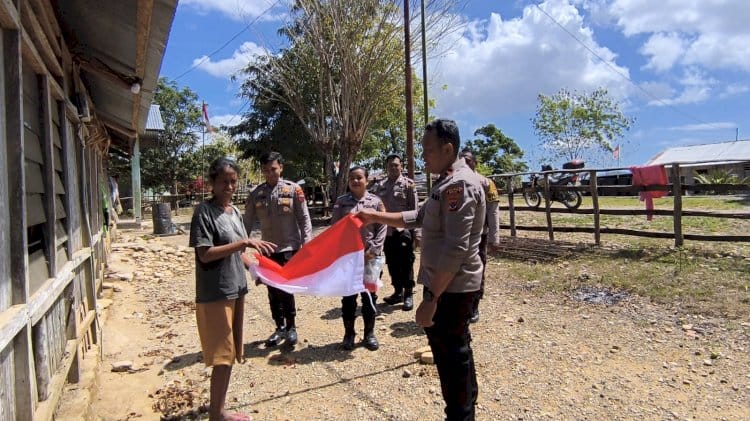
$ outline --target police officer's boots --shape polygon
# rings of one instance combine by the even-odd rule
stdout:
[[[479,314],[479,298],[475,298],[472,304],[472,312],[469,319],[469,323],[476,323],[478,322],[480,317]]]
[[[404,294],[402,311],[410,311],[412,310],[414,305],[413,298],[413,290],[411,289],[405,289]]]
[[[388,296],[383,299],[384,302],[390,305],[394,305],[402,302],[403,298],[403,290],[398,288],[397,288],[392,295]]]
[[[364,332],[363,345],[369,350],[374,351],[379,348],[379,344],[377,339],[374,334],[375,314],[370,316],[363,316],[365,327]]]
[[[285,327],[281,324],[277,324],[277,327],[274,333],[270,335],[268,339],[265,342],[266,347],[270,347],[278,345],[286,336],[286,331]]]
[[[296,329],[295,321],[294,317],[290,317],[286,319],[286,340],[285,344],[290,346],[294,346],[298,341],[298,337]]]
[[[346,350],[354,350],[355,332],[354,325],[356,320],[344,320],[345,334],[342,343],[342,347]]]

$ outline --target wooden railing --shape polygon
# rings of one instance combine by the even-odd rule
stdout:
[[[683,185],[681,181],[679,164],[672,164],[670,171],[671,184],[663,185],[639,186],[628,185],[606,186],[597,186],[597,174],[603,171],[610,171],[614,169],[594,169],[562,170],[492,175],[502,194],[507,196],[508,206],[500,206],[500,211],[508,211],[508,224],[502,224],[500,228],[509,229],[511,237],[516,237],[518,231],[546,231],[550,240],[554,241],[554,232],[574,232],[593,233],[595,244],[601,245],[601,234],[613,234],[657,238],[674,239],[675,246],[683,246],[684,240],[705,241],[750,242],[750,235],[744,234],[731,235],[687,234],[683,232],[682,222],[684,217],[698,217],[744,219],[750,219],[750,212],[703,211],[693,210],[684,210],[682,199],[686,191],[701,192],[710,192],[719,194],[732,193],[743,193],[750,194],[750,184],[705,184]],[[657,209],[649,211],[645,209],[609,209],[600,207],[599,197],[602,192],[636,194],[644,191],[665,191],[673,197],[673,210]],[[601,227],[601,215],[649,215],[673,216],[673,230],[669,232],[648,231],[634,229]],[[553,191],[577,191],[590,194],[593,207],[575,209],[553,208],[551,199]],[[553,226],[552,213],[560,213],[592,215],[593,227]],[[550,176],[563,173],[588,174],[589,185],[550,185]],[[546,221],[545,226],[521,226],[516,224],[516,215],[517,211],[545,212]],[[541,192],[544,202],[544,207],[517,206],[515,201],[525,193]],[[521,177],[532,174],[541,175],[545,181],[539,186],[518,187],[518,181]]]

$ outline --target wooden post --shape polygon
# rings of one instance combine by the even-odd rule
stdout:
[[[142,219],[141,181],[140,156],[139,136],[137,134],[133,144],[133,149],[131,159],[132,197],[133,195],[133,212],[136,223],[140,223]],[[204,185],[207,180],[203,180]]]
[[[45,187],[44,203],[46,215],[46,221],[45,226],[47,231],[45,237],[46,243],[45,247],[48,260],[49,276],[53,277],[57,274],[56,243],[56,202],[55,179],[54,156],[54,146],[51,129],[53,125],[51,113],[52,101],[49,80],[50,76],[47,75],[38,77],[40,87],[41,119],[43,139],[42,140],[43,152],[45,163],[43,176]]]
[[[673,198],[674,204],[673,221],[674,229],[675,247],[682,247],[684,240],[681,221],[682,217],[682,187],[680,175],[680,168],[678,163],[673,164],[671,169]]]
[[[598,190],[597,173],[595,169],[590,172],[590,191],[593,205],[594,229],[595,244],[599,246],[601,242],[600,212],[598,197]]]
[[[552,223],[551,212],[551,194],[550,188],[549,173],[545,172],[544,177],[544,190],[545,208],[547,227],[548,235],[550,241],[554,241],[554,235]]]
[[[9,196],[8,175],[6,169],[0,176],[0,313],[9,307],[13,304],[13,297],[11,275],[11,264],[10,255],[11,251],[10,240],[10,217],[9,210],[10,204],[8,200]],[[7,169],[8,163],[6,158],[9,153],[9,149],[6,130],[0,130],[0,168]],[[0,56],[0,103],[6,108],[6,100],[4,86],[4,61],[2,56]],[[6,121],[5,111],[0,112],[0,128],[6,128]],[[3,31],[0,30],[0,45],[3,45]]]
[[[6,175],[8,180],[9,194],[8,198],[10,219],[14,223],[10,224],[10,255],[12,283],[12,304],[19,304],[26,303],[28,299],[29,287],[28,270],[26,200],[25,187],[24,142],[22,106],[22,70],[21,39],[19,31],[5,31],[3,35],[4,61],[5,125],[5,135],[7,140],[6,159],[8,165]]]
[[[508,191],[509,218],[510,230],[510,234],[512,238],[517,236],[515,220],[514,200],[514,196],[513,177],[509,175],[506,179],[506,184]]]
[[[50,357],[49,340],[48,336],[53,332],[48,332],[48,316],[46,315],[41,318],[33,332],[34,356],[36,372],[36,381],[38,396],[40,401],[46,400],[49,395],[48,387],[52,371],[49,363]]]
[[[35,376],[34,363],[34,359],[32,347],[31,332],[32,328],[31,323],[28,323],[15,337],[13,342],[14,356],[15,384],[15,409],[16,419],[33,419],[35,403],[36,403],[36,388],[34,380]]]

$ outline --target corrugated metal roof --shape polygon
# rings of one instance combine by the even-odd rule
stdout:
[[[727,162],[735,162],[750,161],[750,140],[740,140],[736,141],[688,146],[669,148],[656,155],[648,161],[647,165],[679,163],[716,162],[720,161]]]
[[[81,63],[81,78],[88,91],[98,119],[106,126],[115,146],[127,154],[130,149],[129,143],[138,135],[146,135],[146,125],[158,80],[159,72],[177,6],[177,0],[124,1],[120,0],[57,0],[52,2],[64,36],[75,61]],[[133,86],[137,83],[141,85],[139,89]]]
[[[151,104],[148,115],[145,129],[148,131],[162,131],[165,129],[160,110],[160,106],[157,104]]]

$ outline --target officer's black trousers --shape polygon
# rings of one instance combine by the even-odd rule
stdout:
[[[444,293],[440,296],[435,315],[433,319],[434,325],[425,329],[439,375],[443,397],[446,405],[445,410],[447,420],[452,421],[474,420],[478,389],[472,349],[470,345],[471,339],[468,320],[472,310],[472,305],[477,292],[468,293]]]
[[[400,231],[394,230],[392,234],[386,237],[384,244],[384,252],[388,269],[394,289],[398,292],[404,290],[411,291],[415,286],[413,268],[415,257],[413,246],[413,232],[409,230],[404,230]]]
[[[372,299],[371,303],[367,292],[362,292],[361,294],[362,308],[362,316],[365,321],[372,320],[374,321],[376,314],[376,306],[377,295],[374,293],[369,293]],[[343,297],[341,301],[342,305],[342,319],[346,321],[349,320],[353,321],[356,317],[357,299],[357,294],[349,296]]]
[[[269,303],[272,317],[275,322],[277,327],[281,327],[285,326],[288,328],[295,327],[296,305],[294,295],[271,286],[267,286]],[[282,266],[286,264],[296,252],[296,250],[272,254],[268,257],[272,260]]]
[[[479,247],[479,251],[478,253],[483,266],[482,271],[482,276],[480,285],[480,289],[476,297],[476,300],[480,300],[484,296],[485,282],[485,278],[487,255],[487,243],[488,235],[485,231],[485,233],[481,234]]]

